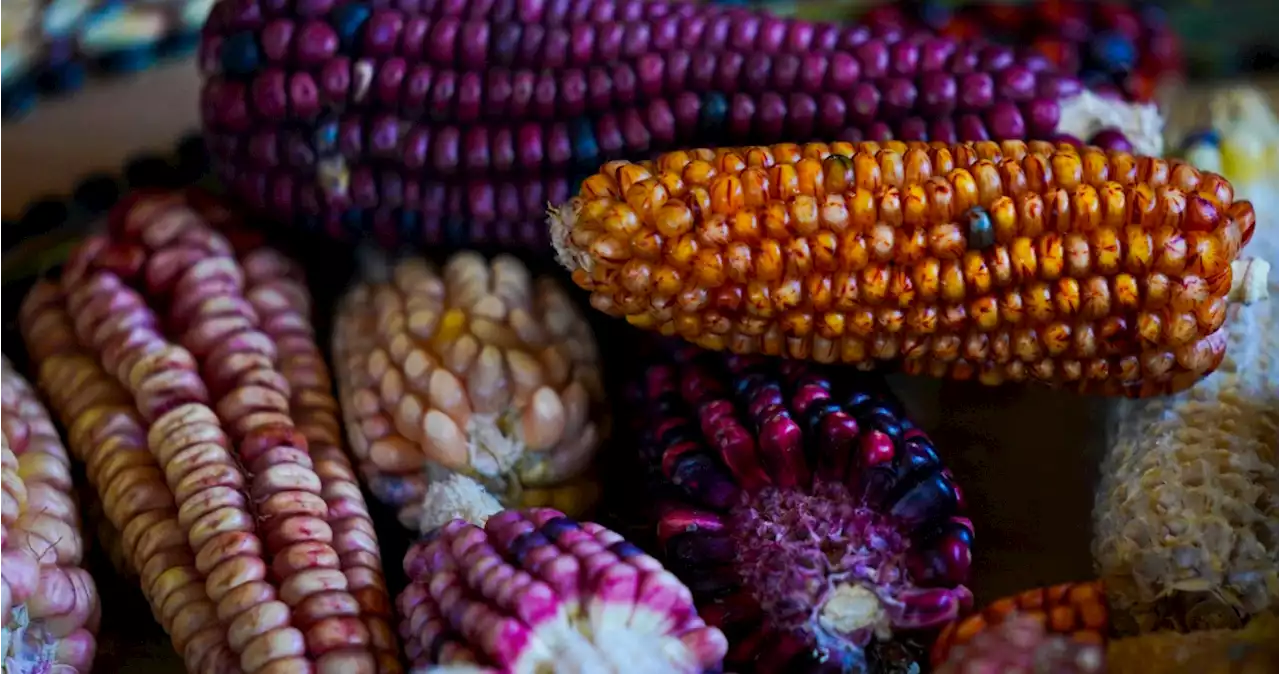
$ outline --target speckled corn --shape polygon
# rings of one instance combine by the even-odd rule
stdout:
[[[489,518],[483,528],[459,519],[451,521],[412,548],[405,557],[405,570],[412,582],[398,598],[401,634],[415,671],[518,672],[642,673],[693,674],[718,671],[728,645],[723,634],[699,618],[688,589],[658,563],[618,534],[594,523],[578,523],[551,509],[508,510]]]
[[[1267,264],[1249,259],[1235,263],[1241,282],[1236,290],[1243,298],[1260,299],[1249,306],[1234,306],[1221,370],[1187,393],[1161,400],[1127,402],[1117,407],[1110,449],[1104,457],[1094,510],[1094,556],[1122,632],[1144,632],[1160,628],[1199,629],[1239,626],[1245,617],[1276,606],[1277,598],[1277,383],[1277,301],[1266,300]]]
[[[1222,360],[1232,262],[1252,236],[1256,219],[1250,202],[1236,201],[1229,181],[1176,161],[1036,141],[947,145],[890,141],[695,150],[669,153],[652,162],[610,162],[584,182],[579,196],[550,213],[549,224],[558,258],[600,311],[666,335],[678,335],[705,348],[870,366],[881,361],[899,362],[904,371],[992,384],[1033,380],[1095,394],[1143,396],[1183,390],[1214,370]]]
[[[1107,671],[1103,648],[1097,644],[1081,643],[1047,630],[1044,624],[1034,617],[1018,615],[974,637],[972,641],[955,649],[947,661],[934,670],[936,674],[1009,674],[1017,672],[1034,672],[1038,674],[1094,674]]]
[[[460,514],[452,504],[467,481],[475,481],[505,506],[552,506],[578,514],[595,501],[598,489],[588,470],[606,430],[602,385],[594,336],[563,290],[548,278],[534,278],[517,259],[501,256],[490,260],[468,252],[455,254],[440,271],[418,257],[391,263],[373,253],[367,259],[365,279],[348,293],[338,308],[333,344],[344,416],[353,448],[370,488],[378,498],[398,508],[403,525],[426,532]],[[453,474],[467,480],[447,480]]]

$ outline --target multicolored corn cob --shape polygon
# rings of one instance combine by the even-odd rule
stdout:
[[[657,542],[668,568],[691,587],[703,619],[724,631],[731,641],[726,666],[745,672],[916,672],[923,654],[912,634],[945,624],[967,610],[973,597],[962,584],[968,576],[973,536],[971,523],[959,515],[963,497],[926,436],[903,416],[902,409],[879,378],[861,373],[834,378],[799,362],[713,354],[679,344],[673,359],[648,366],[626,403],[641,456],[653,473]]]
[[[595,502],[597,487],[588,470],[607,430],[599,361],[594,336],[569,297],[551,278],[534,278],[520,262],[506,255],[487,260],[474,252],[455,253],[440,271],[419,257],[390,262],[377,253],[367,250],[363,279],[339,303],[332,346],[350,442],[370,488],[379,499],[399,509],[404,526],[426,532],[459,515],[454,505],[456,490],[486,490],[507,506],[552,506],[579,514]]]
[[[253,244],[239,252],[211,226],[234,228],[229,212],[186,192],[141,192],[130,196],[109,215],[107,233],[91,236],[72,253],[58,283],[39,283],[24,303],[19,321],[45,390],[68,429],[70,444],[102,498],[104,511],[121,533],[127,562],[139,572],[143,592],[190,671],[215,673],[328,672],[349,674],[401,672],[376,536],[351,466],[341,450],[336,406],[308,318],[310,299],[290,264],[239,234],[231,240]]]
[[[923,26],[957,40],[984,37],[1001,43],[1029,45],[1030,51],[1043,55],[1058,69],[1076,75],[1091,88],[1114,88],[1131,98],[1150,100],[1160,82],[1181,76],[1183,68],[1180,39],[1162,10],[1153,5],[1138,7],[1136,3],[1103,3],[1051,0],[1015,3],[949,2],[934,0],[918,0],[910,2],[880,4],[859,19],[866,25],[883,25],[909,31]]]
[[[1144,632],[1160,628],[1195,629],[1239,626],[1245,617],[1277,607],[1278,490],[1277,395],[1280,377],[1277,373],[1277,300],[1267,298],[1267,263],[1251,259],[1236,262],[1237,292],[1253,305],[1232,307],[1233,317],[1227,328],[1225,358],[1219,372],[1183,395],[1159,400],[1127,402],[1116,407],[1110,448],[1103,460],[1095,504],[1093,553],[1121,631]]]
[[[979,613],[947,625],[934,644],[932,658],[936,673],[945,674],[1028,672],[1110,672],[1116,674],[1261,674],[1275,669],[1280,652],[1276,638],[1276,616],[1271,613],[1261,614],[1242,629],[1221,629],[1183,633],[1175,631],[1152,632],[1141,636],[1107,639],[1112,628],[1101,581],[1033,590],[994,602]]]
[[[489,517],[483,528],[461,519],[452,520],[410,549],[403,563],[411,582],[396,602],[402,618],[400,630],[415,671],[490,674],[522,672],[556,672],[701,674],[719,671],[727,646],[724,634],[698,617],[687,588],[653,559],[623,537],[595,523],[579,523],[552,509],[507,510]]]
[[[594,169],[607,160],[638,157],[695,143],[804,141],[819,137],[856,141],[927,140],[946,142],[1053,137],[1068,128],[1096,143],[1158,154],[1160,122],[1153,109],[1088,98],[1077,80],[1055,70],[1044,57],[985,42],[783,19],[762,13],[664,1],[480,3],[488,8],[445,7],[431,2],[382,6],[360,2],[316,1],[288,11],[271,3],[227,1],[215,6],[205,29],[200,64],[205,80],[201,103],[204,128],[216,169],[235,196],[272,218],[328,232],[379,228],[399,239],[433,241],[437,219],[448,219],[409,194],[412,186],[437,179],[484,185],[515,175],[565,175]],[[1100,133],[1100,115],[1119,128]],[[539,17],[533,24],[515,17]]]
[[[74,498],[70,461],[56,429],[34,390],[13,368],[7,358],[0,358],[0,392],[3,398],[0,423],[3,427],[3,537],[0,541],[0,585],[4,586],[0,606],[0,661],[6,674],[41,674],[48,671],[87,674],[93,666],[101,609],[95,581],[83,567],[85,548],[78,508]]]
[[[890,143],[835,143],[672,152],[646,163],[611,162],[585,181],[578,197],[550,212],[549,227],[560,260],[597,309],[641,327],[685,338],[705,348],[862,365],[894,360],[907,372],[994,384],[1032,380],[1087,392],[1144,396],[1184,389],[1218,367],[1223,353],[1232,261],[1254,233],[1253,205],[1234,199],[1230,182],[1178,162],[1033,141],[950,145]]]
[[[1105,644],[1111,627],[1110,617],[1102,582],[1072,583],[1030,590],[992,602],[979,612],[947,625],[938,636],[933,646],[930,657],[934,666],[940,666],[952,658],[954,650],[968,644],[994,626],[999,626],[1009,621],[1012,616],[1020,616],[1032,619],[1052,634],[1063,635],[1082,645],[1100,646]]]
[[[3,0],[1,25],[3,58],[0,64],[0,87],[3,91],[2,111],[5,117],[26,112],[35,102],[37,93],[63,93],[80,88],[89,74],[137,72],[150,66],[159,58],[189,52],[196,47],[198,31],[213,4],[213,0],[166,0],[118,3],[95,0]]]
[[[1019,672],[1039,674],[1097,674],[1109,670],[1102,645],[1075,641],[1047,630],[1044,624],[1035,618],[1016,615],[989,630],[978,634],[969,642],[956,648],[944,663],[933,670],[937,674],[1004,674]]]

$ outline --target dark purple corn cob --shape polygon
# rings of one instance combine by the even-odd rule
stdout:
[[[403,564],[411,582],[396,601],[402,618],[399,630],[415,672],[436,665],[470,665],[462,670],[472,674],[552,671],[693,674],[719,672],[727,646],[724,635],[698,617],[689,590],[659,563],[618,534],[594,523],[579,523],[552,509],[506,510],[489,518],[483,528],[456,518],[410,549]]]
[[[891,25],[864,26],[811,23],[750,11],[679,3],[594,0],[459,2],[343,2],[307,0],[292,7],[278,0],[224,0],[215,7],[205,28],[199,67],[206,78],[200,108],[214,164],[236,197],[275,219],[359,237],[400,227],[414,236],[390,238],[391,243],[448,241],[449,221],[399,201],[400,185],[423,180],[496,180],[505,176],[592,171],[607,160],[642,157],[692,143],[730,145],[816,139],[976,141],[1051,137],[1059,129],[1061,101],[1081,93],[1080,82],[1055,70],[1045,57],[975,40],[958,40]]]
[[[633,406],[642,455],[659,477],[658,541],[670,569],[691,587],[703,618],[724,631],[731,641],[726,667],[743,672],[906,672],[924,661],[909,633],[941,626],[968,608],[973,597],[962,584],[968,575],[973,534],[970,522],[959,515],[963,499],[928,438],[908,420],[881,380],[861,371],[842,373],[838,381],[803,363],[706,353],[691,348],[644,371]]]

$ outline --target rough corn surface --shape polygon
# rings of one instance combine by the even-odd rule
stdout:
[[[70,459],[48,414],[30,384],[4,358],[0,360],[0,424],[3,428],[3,539],[0,543],[0,584],[4,585],[0,606],[2,637],[0,653],[5,674],[41,674],[52,671],[86,674],[93,664],[100,613],[99,599],[94,581],[82,566],[85,546],[70,470]]]
[[[588,326],[566,293],[549,278],[536,278],[516,259],[502,255],[489,261],[474,252],[454,254],[440,270],[419,257],[390,262],[374,252],[365,257],[365,277],[339,302],[333,344],[339,388],[351,446],[374,495],[397,508],[404,526],[425,532],[463,515],[468,502],[487,493],[506,506],[553,506],[571,513],[582,513],[596,498],[597,486],[588,469],[607,430],[597,347]]]
[[[1050,634],[1065,636],[1077,644],[1097,646],[1105,644],[1110,626],[1110,619],[1102,584],[1096,582],[1063,584],[1030,590],[994,601],[978,612],[948,624],[938,636],[933,645],[931,660],[935,667],[942,666],[967,645],[992,631],[998,632],[1010,621],[1032,620]],[[990,643],[997,643],[1023,630],[1016,625]]]
[[[652,558],[618,534],[594,523],[579,523],[550,508],[503,511],[490,517],[483,528],[459,519],[448,522],[410,549],[403,563],[411,583],[396,601],[402,618],[399,629],[415,672],[464,672],[493,674],[540,672],[595,674],[696,674],[718,672],[727,647],[724,634],[699,618],[688,588]]]
[[[960,514],[964,498],[927,436],[912,424],[880,378],[860,373],[836,377],[803,363],[709,353],[677,343],[675,353],[646,367],[630,393],[628,437],[635,437],[652,484],[645,498],[655,502],[646,524],[657,518],[656,542],[669,569],[690,586],[703,618],[730,636],[726,666],[738,672],[863,672],[905,674],[921,667],[920,636],[968,611],[973,597],[965,586],[971,561],[972,524]]]
[[[144,192],[130,195],[109,215],[107,233],[91,236],[72,253],[58,282],[38,284],[24,303],[19,321],[48,396],[53,401],[112,525],[119,530],[125,559],[139,574],[141,589],[191,671],[210,674],[296,672],[357,674],[401,671],[375,533],[354,474],[344,453],[328,376],[310,325],[309,300],[297,268],[250,236],[223,237],[212,226],[235,230],[235,216],[205,196],[193,193]]]
[[[1246,617],[1277,606],[1277,415],[1277,303],[1274,297],[1245,306],[1233,306],[1224,361],[1218,372],[1189,391],[1161,400],[1123,402],[1116,410],[1111,445],[1103,461],[1094,514],[1094,556],[1120,630],[1144,632],[1162,628],[1193,629],[1239,626]],[[1266,285],[1264,263],[1241,264],[1244,290]]]
[[[611,162],[585,181],[578,197],[550,212],[549,225],[559,259],[600,310],[661,334],[680,336],[706,348],[871,366],[878,361],[897,361],[905,371],[993,384],[1033,380],[1087,392],[1141,397],[1184,389],[1218,367],[1223,355],[1231,263],[1254,234],[1253,205],[1234,199],[1230,182],[1176,161],[1039,142],[943,144],[891,143],[835,143],[671,152],[652,162]]]

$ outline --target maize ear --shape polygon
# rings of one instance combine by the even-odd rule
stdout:
[[[1275,671],[1277,658],[1276,617],[1271,613],[1261,614],[1242,629],[1222,629],[1185,633],[1173,631],[1154,632],[1138,636],[1107,639],[1112,628],[1101,581],[1032,590],[991,603],[979,613],[949,624],[934,643],[932,658],[937,674],[1003,673],[1013,671],[1057,672],[1111,672],[1115,674],[1254,674]]]
[[[426,532],[461,514],[457,505],[472,488],[482,487],[507,506],[550,506],[580,514],[596,500],[597,487],[588,470],[606,430],[602,384],[595,338],[570,299],[550,278],[534,278],[525,266],[507,255],[488,260],[473,252],[457,253],[439,271],[421,258],[406,258],[392,263],[370,250],[364,261],[365,278],[342,299],[337,310],[333,344],[342,407],[351,444],[371,491],[382,501],[398,508],[403,525]]]
[[[1233,306],[1225,357],[1220,371],[1193,389],[1175,397],[1148,401],[1124,401],[1117,406],[1110,447],[1104,459],[1094,509],[1094,557],[1121,630],[1144,632],[1161,628],[1196,629],[1239,626],[1242,618],[1277,606],[1277,471],[1277,302],[1272,299],[1247,306]],[[1255,259],[1235,263],[1241,278],[1237,291],[1251,300],[1266,294],[1267,264]]]
[[[835,143],[671,152],[652,162],[610,162],[584,182],[579,196],[549,212],[549,225],[558,258],[601,311],[666,335],[679,335],[705,348],[871,366],[878,361],[898,361],[906,372],[995,384],[1033,380],[1097,394],[1143,396],[1182,390],[1218,367],[1223,353],[1232,261],[1254,233],[1253,205],[1235,200],[1229,181],[1178,162],[1034,141],[945,145],[893,142]]]
[[[969,609],[973,596],[965,586],[971,561],[972,525],[962,514],[962,494],[926,435],[913,425],[879,376],[866,374],[837,378],[807,363],[705,352],[678,342],[674,355],[650,362],[636,382],[626,405],[641,457],[653,480],[647,500],[657,502],[643,520],[656,530],[657,544],[669,569],[690,586],[703,618],[730,636],[727,665],[741,672],[917,672],[924,652],[915,642],[919,634],[944,624]]]
[[[550,508],[496,512],[481,526],[462,518],[451,520],[408,550],[403,566],[411,582],[397,600],[408,657],[417,672],[468,674],[510,674],[516,672],[543,672],[701,674],[719,671],[727,646],[724,634],[698,617],[689,589],[652,558],[618,534],[595,523],[579,523]]]

